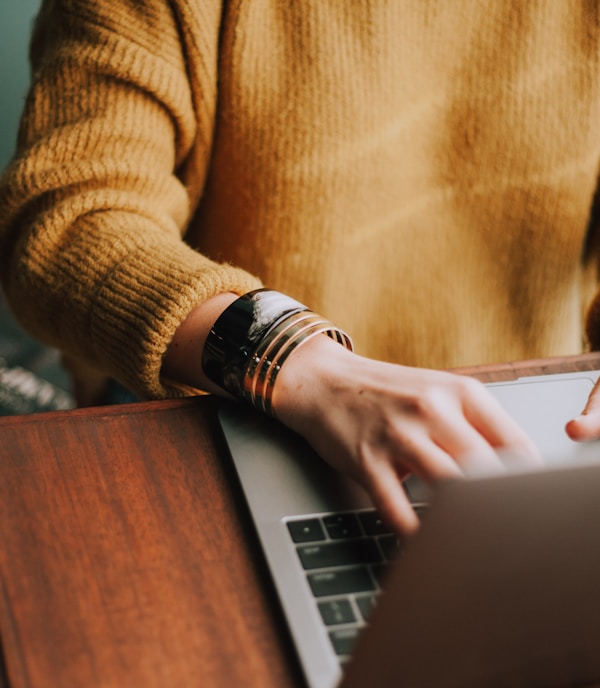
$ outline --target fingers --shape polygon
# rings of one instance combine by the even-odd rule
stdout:
[[[404,407],[403,413],[393,416],[393,420],[362,448],[362,478],[382,515],[393,527],[404,533],[411,532],[417,522],[400,481],[409,471],[429,484],[466,475],[486,475],[505,471],[508,464],[539,467],[542,463],[539,452],[531,440],[482,384],[471,378],[436,378],[436,384],[421,391],[420,395]]]
[[[360,480],[369,492],[378,511],[386,523],[396,531],[408,535],[415,531],[418,526],[418,521],[402,484],[402,478],[411,473],[429,483],[461,477],[465,473],[476,474],[504,471],[503,463],[486,441],[468,424],[459,412],[445,414],[442,422],[437,424],[437,441],[418,424],[404,423],[376,443],[366,444],[362,450]]]
[[[433,442],[430,437],[418,427],[413,427],[409,430],[404,426],[379,438],[378,442],[364,444],[361,451],[361,471],[357,474],[360,481],[370,494],[375,507],[382,518],[393,530],[404,535],[410,535],[418,529],[419,522],[403,486],[403,478],[412,473],[427,482],[456,478],[462,475],[461,469],[453,458]]]
[[[493,448],[504,437],[486,431],[485,425],[480,421],[481,409],[488,401],[489,394],[470,379],[452,378],[447,389],[426,395],[420,404],[419,410],[425,423],[422,427],[426,428],[430,437],[456,464],[463,471],[487,469],[501,469],[502,465]],[[433,473],[432,478],[438,477]]]
[[[488,439],[466,420],[465,416],[456,409],[452,409],[436,426],[434,436],[439,444],[452,459],[460,472],[470,476],[501,472],[505,470],[504,464]],[[435,480],[439,476],[433,476]]]
[[[376,508],[383,521],[391,528],[399,533],[410,535],[418,529],[419,521],[412,507],[398,474],[393,466],[386,461],[377,461],[372,464],[370,472],[365,476],[365,487],[369,492]]]
[[[510,457],[508,461],[526,466],[539,467],[543,462],[538,449],[530,438],[506,412],[501,405],[488,391],[482,384],[473,379],[467,378],[461,383],[469,390],[463,405],[464,415],[466,419],[490,448],[494,448],[496,456]],[[502,460],[503,464],[507,464],[507,460]]]
[[[427,482],[456,478],[462,476],[462,471],[456,459],[434,441],[424,428],[411,426],[406,423],[398,427],[395,433],[386,438],[379,448],[382,459],[394,466],[397,474],[403,477],[407,474],[412,473]]]
[[[407,470],[429,483],[469,475],[477,475],[504,472],[508,464],[540,467],[542,461],[537,448],[525,433],[481,384],[474,380],[467,379],[454,382],[460,387],[450,389],[447,393],[431,394],[420,402],[417,415],[408,423],[406,417],[395,431],[390,434],[378,449],[377,456],[366,462],[368,477],[368,488],[383,518],[395,529],[404,533],[411,533],[417,527],[418,521],[406,496],[400,480]]]
[[[543,464],[538,450],[532,441],[482,384],[473,379],[454,376],[446,381],[448,387],[429,392],[420,399],[416,420],[417,426],[427,433],[428,438],[465,473],[470,474],[503,471],[507,464],[505,457],[510,457],[510,463],[536,467]],[[431,480],[447,477],[446,461],[441,461],[439,452],[434,452],[430,446],[422,447],[423,442],[417,443],[413,440],[408,448],[409,452],[416,461],[416,465],[408,459],[412,470],[421,477]],[[419,472],[420,467],[425,473]]]
[[[590,441],[600,438],[600,410],[596,409],[590,412],[585,413],[567,423],[565,429],[569,437],[575,441]]]
[[[277,402],[278,417],[306,438],[319,454],[333,466],[358,480],[367,488],[382,516],[399,532],[412,532],[418,522],[401,483],[408,473],[413,473],[429,484],[467,474],[505,471],[505,462],[497,455],[522,456],[527,465],[542,463],[535,446],[482,384],[470,378],[442,372],[394,365],[359,357],[324,338],[317,343],[319,356],[314,355],[314,349],[306,348],[307,357],[295,384],[289,375],[281,377],[285,384]]]
[[[586,405],[581,415],[567,423],[565,429],[569,437],[576,441],[587,441],[600,438],[600,380],[598,380],[595,385],[589,397]]]

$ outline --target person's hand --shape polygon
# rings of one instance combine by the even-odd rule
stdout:
[[[356,356],[324,335],[307,341],[289,356],[278,375],[272,401],[275,414],[281,421],[306,438],[323,459],[361,483],[369,492],[381,516],[399,532],[412,532],[419,523],[402,486],[402,480],[412,473],[429,483],[470,473],[504,469],[503,460],[522,461],[539,465],[541,460],[532,442],[480,383],[471,378],[440,372],[394,365]],[[167,378],[223,395],[227,394],[204,375],[198,354],[210,329],[220,314],[238,297],[224,292],[198,305],[178,328],[166,353],[162,369]]]
[[[580,416],[568,422],[566,426],[566,431],[569,437],[576,441],[585,441],[594,440],[600,438],[600,379],[595,385],[588,399],[587,403]]]
[[[471,378],[448,373],[389,364],[356,356],[323,335],[306,342],[293,353],[282,368],[274,391],[273,404],[276,416],[284,423],[306,438],[316,451],[332,465],[359,481],[369,492],[382,518],[399,532],[410,533],[418,527],[418,521],[402,486],[403,478],[412,473],[429,483],[476,471],[505,470],[505,465],[498,454],[538,466],[542,462],[533,443],[508,415],[482,384]]]

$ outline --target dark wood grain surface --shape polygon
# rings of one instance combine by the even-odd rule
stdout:
[[[217,427],[213,398],[199,399],[0,418],[0,631],[5,667],[0,667],[1,688],[172,687],[176,686],[285,688],[303,683],[269,580]],[[531,374],[600,368],[600,354],[461,370],[488,382]]]
[[[224,452],[217,432],[212,400],[205,398],[192,401],[148,404],[0,419],[0,627],[9,688],[228,686],[287,687],[302,684],[258,551],[233,481],[220,457]]]

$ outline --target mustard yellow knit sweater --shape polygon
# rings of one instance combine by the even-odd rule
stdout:
[[[160,380],[161,360],[175,329],[195,304],[222,290],[244,292],[262,283],[290,294],[350,332],[361,354],[413,365],[442,367],[579,352],[584,344],[584,315],[593,346],[600,341],[600,310],[592,305],[596,284],[596,223],[592,211],[600,153],[599,12],[583,1],[443,0],[228,0],[50,0],[44,3],[32,44],[33,84],[24,112],[17,153],[0,184],[0,268],[2,284],[18,317],[33,334],[151,398],[177,392]]]

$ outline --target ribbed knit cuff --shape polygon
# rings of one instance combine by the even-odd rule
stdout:
[[[119,381],[143,398],[162,398],[190,394],[190,388],[161,379],[161,368],[166,350],[175,332],[194,307],[213,296],[226,291],[241,294],[261,286],[259,281],[244,271],[230,266],[213,263],[183,243],[170,241],[165,238],[164,244],[143,245],[127,255],[127,260],[117,267],[103,285],[97,296],[93,307],[92,334],[96,355],[103,359],[103,367],[113,371]]]

